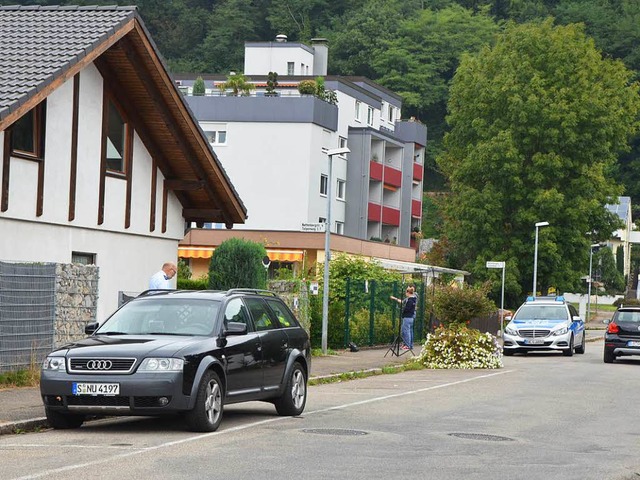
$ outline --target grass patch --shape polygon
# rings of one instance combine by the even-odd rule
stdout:
[[[35,368],[30,368],[11,372],[0,373],[0,388],[23,387],[34,387],[39,385],[40,377],[40,370]]]
[[[403,364],[385,366],[380,369],[375,369],[363,371],[349,372],[329,376],[320,378],[312,378],[308,380],[308,385],[317,385],[335,383],[351,380],[386,374],[395,374],[405,371],[426,369],[426,367],[419,362],[414,360]]]
[[[324,356],[335,355],[339,354],[334,350],[330,349],[327,349],[327,353],[326,355],[322,353],[322,349],[320,348],[313,348],[312,347],[311,352],[312,357],[319,357]]]

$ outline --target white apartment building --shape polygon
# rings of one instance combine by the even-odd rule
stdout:
[[[422,188],[424,155],[427,133],[425,126],[414,120],[401,120],[402,99],[399,95],[363,77],[326,76],[328,52],[325,39],[314,39],[311,46],[286,41],[245,43],[245,74],[256,87],[248,96],[235,96],[218,88],[227,80],[227,75],[204,75],[206,95],[191,96],[195,75],[176,75],[175,80],[247,208],[248,217],[241,229],[300,231],[302,223],[325,222],[327,201],[331,201],[331,232],[366,240],[372,239],[410,246],[412,228],[420,228],[422,208]],[[300,81],[318,77],[324,77],[326,89],[335,92],[337,104],[309,95],[300,95],[297,88]],[[334,156],[330,180],[328,150],[347,146],[352,152],[344,156]],[[278,73],[278,83],[274,94],[266,94],[268,72]],[[327,198],[329,181],[331,184],[331,199]]]

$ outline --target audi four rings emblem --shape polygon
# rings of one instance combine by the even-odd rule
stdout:
[[[86,368],[90,370],[107,370],[111,369],[112,365],[112,361],[110,360],[89,360],[86,365]]]

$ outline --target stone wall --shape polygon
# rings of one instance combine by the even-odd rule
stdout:
[[[306,331],[310,332],[310,314],[308,290],[306,282],[298,280],[268,280],[268,289],[274,292],[281,297],[293,312]]]
[[[71,341],[85,337],[84,328],[88,323],[97,321],[96,317],[98,297],[99,268],[94,265],[66,264],[56,264],[56,270],[54,346],[58,347]]]

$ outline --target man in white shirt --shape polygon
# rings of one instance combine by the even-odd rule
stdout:
[[[171,284],[171,280],[177,272],[177,268],[175,264],[171,262],[163,263],[162,269],[151,277],[149,281],[149,290],[168,289],[172,288]]]

